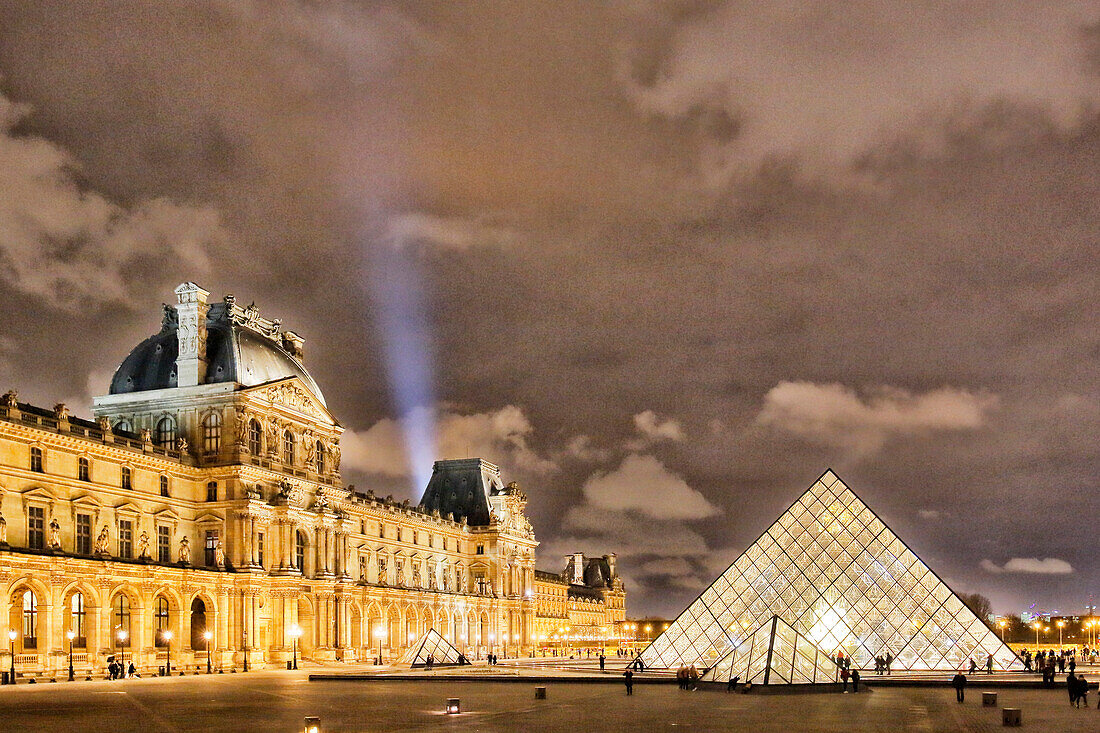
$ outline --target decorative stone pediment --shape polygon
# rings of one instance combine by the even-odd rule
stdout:
[[[273,384],[263,385],[253,388],[250,393],[261,396],[275,406],[280,406],[307,415],[327,421],[333,421],[332,416],[324,405],[306,389],[299,384],[297,378],[292,377]]]
[[[206,513],[195,518],[195,524],[199,525],[206,524],[206,525],[213,524],[219,524],[224,521],[222,517],[212,513]]]
[[[113,508],[117,515],[129,515],[136,516],[142,513],[141,509],[137,505],[127,502]]]
[[[169,507],[165,507],[159,511],[155,512],[153,516],[158,520],[165,521],[180,522],[180,517],[174,510]]]

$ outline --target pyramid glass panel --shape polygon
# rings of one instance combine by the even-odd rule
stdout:
[[[434,665],[455,665],[470,664],[467,660],[441,635],[434,629],[430,629],[413,643],[396,663],[398,666],[421,667],[426,666],[428,657],[432,657]]]
[[[773,615],[738,644],[726,652],[702,677],[703,681],[727,682],[735,676],[741,681],[756,684],[804,684],[831,683],[837,680],[838,669],[833,659],[819,649],[778,616]]]
[[[800,639],[832,658],[841,651],[859,665],[873,665],[874,656],[893,655],[895,670],[957,669],[960,660],[994,658],[995,669],[1020,670],[1023,663],[832,471],[827,471],[674,622],[641,653],[644,664],[661,669],[692,665],[720,670],[750,668],[763,675],[766,662],[752,662],[756,634],[774,615]],[[783,679],[803,677],[796,654],[785,658]],[[764,645],[775,651],[770,636]]]

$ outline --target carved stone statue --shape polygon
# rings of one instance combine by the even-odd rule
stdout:
[[[421,572],[419,563],[413,565],[412,576],[412,583],[413,587],[421,587]]]
[[[183,437],[179,437],[177,440],[177,450],[182,454],[187,454],[189,447],[187,440]]]
[[[221,568],[225,567],[225,556],[223,547],[220,539],[215,546],[215,566]]]
[[[149,534],[143,530],[139,537],[138,544],[138,555],[139,559],[149,559]]]
[[[235,422],[235,444],[238,449],[244,449],[246,445],[248,426],[248,420],[246,412],[244,408],[239,406],[234,408]]]
[[[104,525],[96,540],[94,547],[95,554],[100,554],[104,555],[109,554],[109,531],[107,525]]]
[[[378,556],[378,584],[386,584],[388,577],[387,559],[382,556]]]
[[[60,524],[55,516],[49,523],[49,531],[48,546],[52,549],[61,549],[60,528]]]
[[[0,544],[7,545],[7,524],[6,520],[0,512]]]
[[[0,398],[0,403],[9,408],[16,408],[18,405],[18,393],[14,390],[10,390]]]
[[[54,407],[54,416],[59,420],[67,420],[70,414],[70,410],[65,403],[57,403]]]
[[[143,444],[147,445],[151,445],[152,441],[151,430],[147,428],[143,428],[140,432],[140,439]]]
[[[188,537],[184,536],[181,540],[179,546],[178,561],[182,564],[190,564],[190,554],[191,556],[190,542]]]
[[[96,420],[98,428],[102,431],[106,433],[110,433],[110,419],[106,416],[101,416]]]

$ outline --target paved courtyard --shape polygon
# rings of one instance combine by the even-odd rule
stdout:
[[[674,685],[638,685],[630,698],[618,684],[548,683],[548,700],[535,700],[531,683],[433,681],[309,682],[304,672],[259,672],[242,674],[102,682],[55,683],[0,688],[0,726],[4,731],[119,732],[135,731],[300,731],[304,715],[320,715],[325,731],[403,731],[440,730],[585,732],[590,731],[878,731],[989,731],[1000,729],[1000,710],[980,706],[980,685],[971,686],[966,704],[955,703],[953,690],[942,688],[885,688],[862,694],[772,695],[741,695],[712,690],[681,691]],[[1025,730],[1100,730],[1100,715],[1093,692],[1090,710],[1072,710],[1063,690],[1001,690],[1000,703],[1023,708]],[[458,717],[441,715],[445,697],[460,697],[464,713]]]

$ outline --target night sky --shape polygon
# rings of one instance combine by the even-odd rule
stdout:
[[[537,2],[69,2],[0,0],[0,386],[42,406],[64,401],[83,417],[131,346],[160,327],[160,305],[184,279],[257,306],[306,338],[306,363],[344,426],[344,478],[358,487],[417,501],[432,458],[482,456],[525,487],[543,569],[557,570],[567,552],[618,553],[632,615],[677,613],[829,466],[956,590],[986,594],[1000,613],[1036,607],[1078,613],[1099,589],[1100,447],[1100,9],[1095,2]]]

